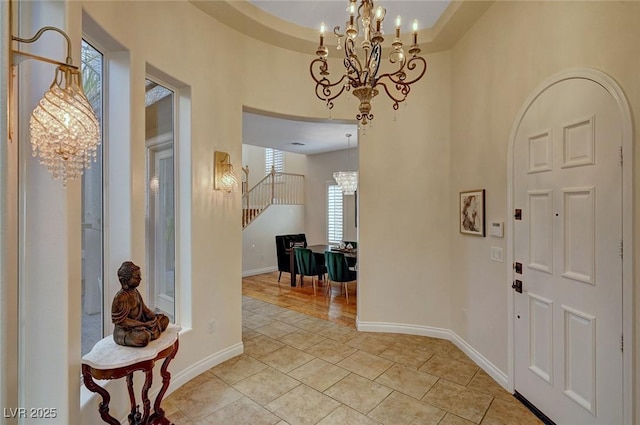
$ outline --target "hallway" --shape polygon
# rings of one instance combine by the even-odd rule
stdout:
[[[388,425],[541,424],[534,416],[449,341],[411,335],[358,332],[353,328],[245,295],[243,299],[243,330],[244,354],[229,360],[205,372],[171,394],[162,404],[168,416],[175,424],[274,425],[359,425]],[[291,304],[296,292],[287,287],[288,303],[283,297],[281,304]],[[333,297],[340,296],[336,286]]]

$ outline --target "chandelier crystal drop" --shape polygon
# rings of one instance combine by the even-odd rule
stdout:
[[[310,63],[310,73],[316,84],[315,93],[320,100],[324,101],[330,110],[334,107],[333,101],[345,91],[350,91],[359,99],[359,113],[355,117],[364,127],[373,118],[371,101],[383,90],[393,103],[393,109],[397,111],[400,103],[406,100],[412,84],[421,79],[427,68],[426,60],[417,54],[421,51],[417,43],[418,22],[414,21],[412,27],[412,44],[409,50],[410,58],[405,54],[400,36],[401,20],[399,15],[396,19],[395,36],[388,59],[394,69],[393,72],[378,74],[382,58],[382,44],[384,40],[382,26],[387,11],[381,7],[375,8],[372,0],[356,0],[349,0],[347,11],[349,15],[344,34],[337,25],[333,31],[338,41],[337,50],[344,50],[344,70],[339,78],[333,82],[329,79],[328,48],[324,42],[325,25],[321,25],[320,42],[316,52],[317,58]]]
[[[68,180],[76,180],[82,175],[85,167],[89,169],[91,161],[95,162],[97,147],[100,143],[100,127],[99,122],[89,102],[84,93],[79,70],[68,66],[62,65],[57,68],[53,82],[32,113],[30,120],[30,126],[32,153],[34,157],[38,156],[39,163],[46,166],[54,179],[61,178],[65,187]]]

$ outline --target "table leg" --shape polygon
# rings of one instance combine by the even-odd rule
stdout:
[[[291,247],[290,252],[290,267],[289,265],[290,271],[291,283],[291,287],[295,287],[296,285],[296,275],[295,258],[295,254],[294,249],[295,248]]]
[[[99,411],[100,415],[104,422],[108,423],[112,425],[120,425],[120,422],[113,417],[109,413],[109,409],[110,395],[108,391],[98,385],[94,382],[90,371],[88,366],[84,365],[83,364],[82,369],[83,381],[87,389],[95,393],[97,393],[101,396],[103,401],[99,403]]]
[[[154,424],[158,423],[167,424],[171,424],[165,417],[165,413],[161,406],[162,399],[170,383],[171,374],[168,371],[168,367],[171,360],[175,357],[178,350],[179,342],[176,341],[174,348],[168,356],[164,360],[159,373],[161,374],[163,383],[161,389],[154,402],[154,412],[150,418],[149,423]]]
[[[150,388],[152,384],[153,376],[153,365],[144,371],[145,375],[145,381],[142,390],[143,411],[143,415],[141,424],[145,425],[148,424],[149,420],[150,413],[151,403],[148,397],[148,393]]]
[[[135,396],[133,386],[133,371],[126,375],[126,382],[129,396],[130,400],[131,410],[128,416],[128,420],[130,425],[137,425],[141,424],[141,415],[139,411],[139,407],[136,404]]]

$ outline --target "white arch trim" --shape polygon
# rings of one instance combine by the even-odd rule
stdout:
[[[624,252],[622,270],[623,289],[622,302],[624,351],[623,356],[623,423],[627,425],[633,425],[634,375],[633,365],[634,337],[633,328],[634,308],[633,229],[633,124],[629,104],[621,88],[614,79],[602,71],[592,68],[576,68],[559,72],[541,83],[530,95],[524,103],[517,115],[509,137],[507,183],[507,217],[512,217],[513,209],[513,173],[514,151],[516,134],[527,111],[539,96],[555,84],[572,79],[584,79],[592,81],[603,87],[616,102],[621,119],[622,133],[621,145],[623,158],[622,177],[622,232]],[[514,239],[513,219],[509,219],[507,238],[507,287],[509,292],[508,301],[508,384],[510,392],[514,390],[514,345],[515,341],[513,320],[514,314],[514,295],[510,285],[513,279]]]

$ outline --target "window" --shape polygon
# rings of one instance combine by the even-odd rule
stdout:
[[[88,353],[91,349],[103,336],[103,248],[104,244],[103,223],[103,143],[97,147],[96,162],[91,164],[90,168],[84,170],[81,181],[82,187],[82,243],[82,324],[81,347],[82,355]],[[86,41],[82,39],[81,52],[81,68],[84,91],[94,110],[101,125],[101,132],[103,125],[103,69],[104,61],[103,54]]]
[[[327,184],[327,239],[329,244],[336,243],[340,243],[343,239],[343,195],[339,186],[335,184]]]
[[[148,304],[150,309],[166,314],[170,318],[171,322],[175,322],[175,244],[175,207],[174,184],[175,180],[174,149],[174,122],[175,98],[174,91],[148,78],[145,82],[146,96],[146,106],[145,113],[147,180],[146,190],[147,208],[147,225],[146,229],[148,269]]]
[[[272,166],[276,172],[284,172],[284,152],[276,149],[270,148],[265,148],[265,175],[271,174]]]

